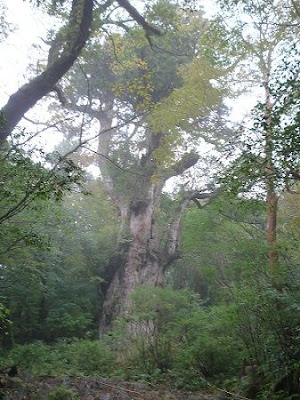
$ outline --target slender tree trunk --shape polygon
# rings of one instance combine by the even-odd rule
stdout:
[[[267,150],[266,151],[267,158],[266,175],[266,179],[267,195],[266,199],[267,215],[267,253],[270,272],[274,277],[277,273],[278,267],[278,260],[277,237],[277,222],[278,200],[278,196],[275,190],[275,179],[274,175],[275,173],[273,164],[272,159],[272,148],[273,142],[271,132],[267,132],[266,143]]]
[[[278,262],[277,235],[277,207],[278,199],[277,195],[274,191],[270,189],[267,195],[267,235],[268,255],[268,259],[270,271],[273,277],[277,274],[278,270]]]
[[[269,74],[265,72],[265,95],[266,109],[265,113],[266,131],[265,143],[266,165],[266,180],[267,196],[266,200],[267,212],[267,253],[270,273],[274,278],[277,274],[278,270],[278,263],[277,234],[277,224],[278,196],[275,189],[275,168],[273,162],[273,150],[274,142],[272,130],[272,118],[271,114],[273,106],[270,98],[269,81]],[[270,70],[271,66],[269,60],[268,71]]]

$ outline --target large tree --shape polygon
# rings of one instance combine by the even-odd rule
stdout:
[[[119,211],[120,218],[119,249],[108,265],[102,292],[105,298],[101,328],[107,329],[115,317],[127,310],[133,290],[143,284],[158,286],[164,285],[164,270],[178,254],[178,237],[181,217],[191,199],[210,197],[212,193],[197,191],[184,191],[178,197],[178,202],[165,226],[160,222],[162,190],[167,180],[182,174],[200,160],[196,150],[203,137],[212,142],[221,108],[222,92],[213,86],[212,79],[218,78],[220,71],[213,68],[202,52],[200,38],[206,26],[201,14],[184,13],[167,1],[159,1],[148,13],[146,17],[151,24],[160,26],[165,33],[162,38],[148,41],[138,26],[123,35],[117,34],[111,35],[105,40],[96,41],[87,48],[87,53],[69,76],[69,85],[65,83],[64,91],[66,108],[85,115],[84,124],[76,128],[80,132],[79,139],[70,139],[74,133],[74,128],[67,128],[68,140],[79,140],[85,152],[95,154],[105,188]],[[100,139],[96,148],[87,142],[90,131]]]

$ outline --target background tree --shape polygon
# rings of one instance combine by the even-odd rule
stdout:
[[[279,4],[271,2],[261,2],[242,1],[235,3],[219,2],[222,8],[223,14],[218,20],[226,33],[226,22],[230,19],[233,29],[228,30],[223,40],[233,48],[228,52],[234,57],[229,57],[234,77],[241,73],[245,74],[246,78],[251,80],[252,84],[261,86],[260,93],[261,99],[252,114],[252,120],[244,131],[243,144],[244,148],[239,156],[230,168],[226,178],[232,181],[235,188],[245,192],[252,188],[264,191],[266,195],[268,259],[271,272],[275,277],[278,271],[278,253],[276,233],[277,229],[277,206],[279,193],[284,187],[288,187],[293,179],[292,171],[298,171],[299,136],[297,132],[298,108],[299,93],[297,79],[299,73],[298,38],[297,17],[289,3]],[[250,70],[246,66],[245,61],[250,62]]]

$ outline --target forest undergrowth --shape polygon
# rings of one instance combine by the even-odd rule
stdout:
[[[1,365],[16,365],[20,374],[38,378],[44,377],[79,377],[83,378],[100,377],[115,379],[119,382],[141,382],[153,385],[164,385],[175,390],[225,394],[230,398],[283,399],[298,399],[300,365],[299,360],[299,319],[295,318],[297,314],[299,301],[297,297],[299,291],[294,282],[282,284],[280,291],[271,287],[267,281],[254,287],[235,289],[235,299],[230,306],[203,306],[199,296],[188,290],[177,291],[167,288],[143,287],[137,290],[133,298],[133,311],[130,317],[120,318],[114,331],[95,340],[87,339],[63,338],[51,344],[40,341],[22,345],[15,345],[10,351],[2,352]],[[53,394],[48,399],[60,399]]]

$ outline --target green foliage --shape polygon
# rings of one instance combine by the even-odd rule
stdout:
[[[144,372],[151,374],[156,371],[165,372],[172,367],[174,354],[176,350],[175,344],[171,339],[173,330],[182,318],[196,308],[199,301],[198,297],[191,292],[186,291],[178,292],[174,291],[169,288],[162,289],[150,287],[139,287],[133,295],[133,305],[132,318],[133,330],[137,332],[136,343],[140,361],[143,366]]]
[[[79,398],[75,392],[71,389],[67,387],[63,386],[60,386],[53,389],[48,393],[47,400],[79,400]]]
[[[154,108],[149,118],[149,123],[154,132],[158,132],[162,131],[166,132],[163,143],[155,153],[155,159],[165,167],[169,167],[168,157],[172,163],[173,157],[172,150],[182,143],[183,138],[182,132],[192,130],[196,121],[208,115],[216,108],[221,105],[224,94],[220,89],[213,86],[212,81],[218,79],[222,73],[221,71],[216,69],[204,56],[198,56],[187,65],[179,67],[179,77],[182,81],[182,86],[173,90],[169,95],[164,97]],[[201,136],[205,139],[206,137],[204,128]],[[199,128],[199,135],[201,130]]]
[[[87,340],[97,336],[97,323],[102,300],[99,290],[105,266],[116,248],[118,217],[98,182],[91,181],[88,185],[93,195],[87,197],[71,191],[81,178],[81,172],[73,162],[55,154],[45,160],[43,153],[20,151],[18,144],[27,138],[19,133],[6,153],[1,153],[0,276],[1,285],[0,328],[1,343],[6,350],[1,353],[1,362],[16,364],[20,370],[36,375],[102,375],[167,383],[187,389],[198,389],[210,381],[226,386],[227,381],[234,385],[233,389],[249,398],[257,395],[260,400],[293,399],[299,392],[300,357],[299,216],[299,200],[281,199],[280,213],[282,257],[282,272],[274,285],[266,273],[264,203],[258,199],[239,199],[225,193],[210,204],[201,201],[201,209],[189,208],[184,220],[181,256],[167,271],[168,282],[176,289],[141,287],[134,293],[129,314],[121,318],[117,329],[99,341]],[[165,33],[160,37],[151,37],[151,47],[143,30],[135,26],[123,35],[113,34],[105,41],[96,31],[80,63],[69,76],[69,86],[63,81],[65,95],[77,109],[88,100],[85,110],[91,119],[106,107],[121,111],[122,119],[129,119],[137,112],[150,112],[145,123],[155,131],[165,133],[160,148],[153,154],[149,148],[149,133],[140,125],[135,133],[138,138],[135,142],[130,141],[131,129],[116,129],[109,155],[114,163],[133,172],[130,176],[113,164],[106,168],[121,194],[129,191],[128,200],[139,202],[157,163],[169,168],[174,159],[172,151],[185,144],[190,149],[200,136],[212,143],[212,136],[223,143],[227,138],[223,122],[218,126],[207,121],[221,110],[221,100],[230,79],[239,80],[237,93],[250,86],[242,80],[261,78],[263,52],[277,46],[278,63],[272,70],[268,88],[274,104],[270,111],[260,102],[252,113],[253,127],[245,137],[243,152],[223,175],[223,180],[234,193],[247,191],[266,179],[265,135],[267,113],[271,111],[272,153],[275,177],[280,188],[299,174],[299,48],[293,41],[294,18],[288,8],[274,2],[220,1],[224,15],[208,25],[200,13],[186,13],[167,1],[156,1],[154,6],[146,5],[146,18]],[[241,15],[246,12],[257,27],[271,26],[271,32],[260,42],[261,36],[249,34],[249,20],[230,21],[228,27],[224,23],[225,13]],[[163,206],[155,215],[164,230],[163,241],[175,203],[165,196],[162,200]],[[49,394],[49,400],[76,399],[76,394],[65,387],[58,387]],[[52,10],[62,12],[68,4],[63,1],[34,1],[53,5]],[[147,151],[154,162],[149,171],[144,171],[142,161]],[[251,382],[244,365],[257,372],[256,382]],[[224,66],[230,72],[228,81],[223,74]],[[282,27],[282,21],[291,22],[290,26]],[[0,31],[0,40],[8,30]],[[31,161],[38,156],[42,163]],[[251,58],[252,68],[246,68]]]
[[[72,342],[64,341],[59,341],[52,345],[47,345],[40,341],[25,345],[18,345],[13,348],[8,355],[3,355],[7,360],[13,364],[18,365],[18,368],[37,376],[42,375],[58,376],[63,375],[87,376],[92,375],[112,375],[116,364],[116,356],[105,341],[99,342],[100,341],[78,340],[74,339]]]
[[[118,84],[121,89],[123,87],[121,99],[132,104],[134,108],[138,107],[145,97],[149,96],[144,105],[149,107],[152,104],[157,104],[170,94],[174,89],[180,87],[182,83],[182,79],[178,73],[178,66],[186,64],[191,61],[194,55],[194,49],[199,39],[199,30],[202,30],[204,25],[202,15],[198,13],[194,15],[190,13],[185,13],[179,9],[177,5],[165,0],[160,0],[147,10],[146,17],[149,22],[159,26],[164,33],[160,38],[151,38],[153,49],[150,47],[143,30],[138,27],[132,30],[122,37],[120,36],[116,37],[115,46],[117,53],[117,59],[113,65],[113,69],[118,78]],[[140,88],[144,92],[139,92]]]
[[[36,342],[31,344],[22,346],[20,345],[15,346],[8,356],[7,359],[13,364],[18,365],[20,369],[23,369],[34,375],[44,375],[51,374],[51,369],[56,358],[54,353],[49,351],[49,347],[41,342]]]
[[[232,355],[231,366],[233,375],[240,367],[243,375],[242,360],[246,360],[250,368],[258,369],[255,384],[257,390],[261,390],[261,399],[277,398],[277,391],[284,390],[284,398],[299,391],[296,377],[299,373],[299,322],[297,310],[299,306],[299,252],[298,243],[299,227],[298,218],[299,212],[298,195],[286,195],[279,207],[280,211],[278,222],[281,235],[280,244],[282,251],[281,266],[282,272],[275,287],[268,276],[266,268],[265,247],[262,241],[265,229],[263,202],[258,200],[238,200],[231,196],[223,196],[202,210],[190,209],[185,217],[183,241],[183,259],[177,261],[171,268],[168,276],[174,287],[188,287],[200,292],[207,306],[225,301],[224,306],[209,307],[204,315],[196,314],[196,320],[201,326],[190,331],[195,332],[194,343],[195,347],[199,346],[198,351],[190,354],[197,354],[200,366],[210,366],[205,373],[209,377],[209,372],[226,363],[226,348]],[[250,392],[254,390],[250,377],[245,375],[241,380],[241,390],[251,398]],[[215,329],[217,320],[221,323],[220,327],[228,331],[228,336],[220,340]],[[218,343],[222,344],[219,355]],[[212,321],[207,320],[212,316]],[[211,343],[217,338],[216,343]],[[233,342],[234,348],[230,349]],[[200,329],[204,326],[204,332]]]
[[[252,111],[252,118],[253,126],[244,135],[243,150],[240,156],[223,173],[220,181],[228,187],[233,192],[248,192],[254,187],[262,186],[266,182],[268,175],[267,167],[270,154],[273,165],[273,179],[277,188],[282,190],[296,179],[299,168],[299,153],[300,149],[299,130],[299,119],[300,91],[299,82],[297,78],[300,65],[299,53],[296,44],[292,43],[288,49],[284,59],[280,62],[272,73],[268,89],[274,101],[272,108],[260,101]],[[272,140],[266,148],[266,138],[270,134]],[[266,122],[266,115],[269,119],[268,126]]]
[[[159,37],[151,37],[150,46],[143,29],[137,26],[122,34],[112,34],[110,40],[104,41],[96,37],[86,50],[82,61],[69,76],[69,84],[65,91],[75,109],[79,99],[87,98],[87,84],[90,99],[95,99],[86,108],[85,112],[92,118],[96,116],[101,125],[102,115],[94,105],[98,102],[105,106],[102,111],[108,115],[113,113],[117,121],[121,113],[121,125],[126,119],[132,121],[132,127],[138,120],[137,115],[141,115],[145,128],[140,126],[134,135],[128,135],[128,128],[112,132],[108,156],[116,164],[134,174],[126,174],[114,165],[109,165],[108,171],[115,184],[115,189],[121,193],[127,192],[136,193],[134,183],[144,175],[152,175],[154,168],[168,169],[178,157],[177,149],[186,150],[193,140],[198,146],[200,136],[206,140],[216,136],[216,125],[222,109],[221,104],[226,90],[220,90],[215,83],[224,72],[214,66],[202,51],[201,36],[207,27],[207,22],[201,12],[186,12],[175,3],[165,0],[160,0],[146,7],[146,20],[160,27],[164,34]],[[152,149],[151,158],[156,161],[150,168],[143,168],[141,157],[150,151],[149,136],[153,131],[163,135],[158,149]],[[222,136],[223,141],[225,136],[223,129]]]
[[[233,192],[245,193],[251,191],[256,194],[258,187],[261,194],[267,185],[272,183],[278,192],[294,181],[293,171],[299,171],[299,150],[300,146],[299,133],[299,82],[298,77],[300,65],[298,35],[296,28],[298,20],[288,2],[262,1],[258,3],[247,1],[228,1],[218,0],[222,10],[222,17],[216,21],[225,36],[225,40],[218,43],[214,50],[222,60],[233,62],[232,73],[239,81],[238,87],[253,90],[253,84],[262,94],[262,98],[252,110],[250,122],[239,129],[241,137],[240,152],[222,175],[221,181]],[[212,23],[211,34],[216,33],[215,41],[218,41],[215,25]],[[248,20],[253,22],[253,30],[249,30]],[[262,35],[261,28],[264,24],[265,29]],[[271,165],[272,175],[267,171]]]
[[[13,145],[12,147],[1,151],[0,166],[1,164],[1,206],[0,223],[4,222],[21,212],[28,207],[34,210],[42,206],[40,202],[54,200],[61,200],[65,192],[71,190],[73,184],[79,184],[83,177],[81,169],[76,166],[73,161],[57,154],[48,155],[45,160],[43,151],[34,149],[29,151],[27,154],[17,145]],[[33,162],[31,157],[35,157],[44,158],[43,162]],[[23,134],[17,134],[15,140],[24,140]],[[47,163],[51,163],[49,169],[44,166]]]
[[[98,289],[105,264],[115,248],[116,222],[114,211],[99,187],[95,190],[95,183],[90,182],[89,189],[94,191],[94,195],[86,196],[79,193],[69,194],[62,203],[49,203],[49,208],[33,210],[27,209],[9,221],[8,230],[0,246],[1,252],[1,294],[3,304],[10,309],[9,317],[13,323],[7,327],[7,333],[0,332],[4,345],[9,347],[13,343],[27,343],[37,339],[52,341],[61,337],[93,337],[97,335],[97,318],[102,299],[98,296]],[[30,231],[26,244],[17,240],[20,225],[23,232]],[[42,243],[32,240],[33,232],[43,239]],[[32,219],[36,221],[33,229]],[[11,240],[8,244],[4,239]]]
[[[6,307],[0,302],[0,338],[5,336],[8,335],[10,324],[11,326],[11,322],[9,318],[10,314],[10,310]]]
[[[277,399],[280,390],[284,392],[287,399],[299,390],[297,378],[299,374],[299,313],[300,301],[298,284],[288,272],[282,278],[280,291],[270,285],[268,278],[262,274],[256,279],[245,281],[240,287],[233,290],[231,304],[204,307],[197,295],[190,291],[175,291],[169,288],[140,287],[133,296],[132,313],[120,320],[118,329],[99,341],[79,340],[66,341],[62,340],[49,346],[39,342],[21,346],[15,346],[9,353],[2,356],[8,362],[35,375],[94,375],[117,376],[126,379],[138,379],[157,382],[167,382],[177,387],[193,390],[205,387],[208,383],[230,381],[234,388],[251,397],[253,383],[242,366],[247,365],[256,370],[255,390],[260,393],[260,399]],[[240,374],[241,382],[235,382]]]
[[[241,342],[235,334],[235,326],[237,317],[235,307],[216,306],[211,308],[198,311],[185,320],[180,328],[184,334],[185,339],[188,344],[182,362],[187,359],[186,367],[193,367],[202,375],[206,377],[212,377],[217,375],[232,376],[238,371],[243,354],[243,347]]]
[[[85,312],[79,305],[72,303],[65,303],[58,308],[50,310],[45,321],[48,327],[48,333],[50,337],[63,337],[84,336],[84,333],[90,331],[92,327],[92,317],[91,313]]]
[[[238,308],[238,316],[237,325],[238,331],[248,350],[250,359],[254,364],[258,365],[265,380],[274,392],[281,389],[291,394],[299,392],[300,387],[296,377],[299,376],[300,359],[299,348],[299,331],[300,321],[299,317],[300,301],[299,293],[300,293],[298,281],[291,281],[290,271],[282,275],[282,280],[280,285],[280,289],[272,287],[268,279],[261,277],[257,283],[250,282],[251,286],[246,286],[237,291],[235,295]]]
[[[254,273],[264,270],[266,262],[265,255],[265,246],[263,242],[265,225],[264,218],[264,203],[258,200],[247,200],[237,199],[228,194],[223,194],[217,199],[201,209],[195,207],[188,210],[184,218],[181,246],[181,257],[170,266],[167,275],[170,283],[175,288],[189,288],[200,294],[205,304],[210,305],[229,300],[233,297],[230,289],[244,280],[252,277]]]
[[[234,309],[216,308],[211,310],[202,308],[199,296],[188,290],[175,291],[169,288],[140,287],[133,295],[133,306],[131,315],[123,320],[123,329],[119,334],[122,345],[121,349],[127,361],[123,365],[123,369],[130,368],[129,376],[141,379],[167,381],[178,387],[193,389],[205,386],[205,380],[225,376],[229,377],[237,372],[242,355],[242,344],[234,332],[234,323],[235,316]]]
[[[76,342],[71,346],[72,356],[71,363],[73,362],[78,371],[80,371],[85,375],[113,375],[116,363],[116,359],[117,355],[112,350],[109,345],[109,341],[106,342],[105,337],[101,342],[95,341],[94,342],[88,341]]]

